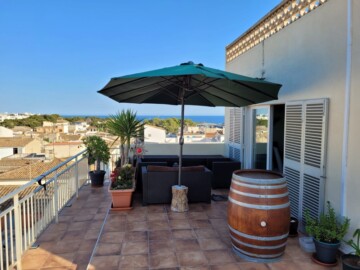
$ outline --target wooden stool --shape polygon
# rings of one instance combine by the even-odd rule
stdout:
[[[172,186],[172,197],[171,210],[175,212],[184,212],[188,211],[188,201],[187,197],[188,187],[181,185],[182,186],[177,185],[173,185],[175,186]]]

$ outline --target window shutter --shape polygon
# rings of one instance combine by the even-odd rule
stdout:
[[[229,111],[230,118],[229,121],[230,122],[229,129],[229,157],[235,160],[242,161],[243,136],[243,118],[244,114],[243,112],[243,108],[239,108],[235,107],[237,108],[230,108]]]
[[[326,150],[325,152],[327,124],[327,109],[328,99],[322,99],[320,100],[308,100],[304,101],[288,102],[285,107],[285,135],[284,172],[288,182],[289,194],[291,206],[291,215],[302,219],[305,209],[309,210],[311,215],[316,217],[322,212],[324,203],[324,190],[325,162]]]

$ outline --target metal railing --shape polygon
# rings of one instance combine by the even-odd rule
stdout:
[[[37,238],[47,227],[52,221],[58,222],[58,215],[60,210],[63,209],[74,196],[78,197],[78,193],[81,186],[85,184],[88,178],[88,160],[83,151],[78,154],[70,158],[43,174],[0,199],[0,205],[4,203],[10,205],[0,213],[0,247],[2,247],[0,254],[0,270],[11,269],[16,265],[16,269],[21,270],[21,255],[29,248],[33,245]]]

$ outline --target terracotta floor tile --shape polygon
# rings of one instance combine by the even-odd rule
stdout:
[[[169,252],[173,252],[175,249],[175,241],[173,240],[166,240],[164,241],[149,241],[149,250],[151,254],[160,253],[160,254]]]
[[[103,243],[99,243],[97,246],[95,253],[95,256],[113,255],[120,255],[121,253],[122,244],[117,244]]]
[[[168,218],[166,213],[159,213],[155,212],[153,213],[148,213],[147,216],[147,220],[150,221],[158,220],[163,221],[167,221]]]
[[[127,220],[128,222],[141,221],[145,221],[147,220],[147,216],[143,214],[130,214],[127,216]]]
[[[186,219],[179,219],[175,220],[171,220],[169,221],[170,225],[171,228],[174,229],[190,229],[191,227],[189,221]]]
[[[87,252],[84,252],[80,251],[76,253],[74,257],[73,262],[75,264],[86,264],[86,266],[89,262],[91,257],[91,253]]]
[[[126,255],[120,256],[120,268],[118,269],[123,269],[130,268],[128,269],[147,268],[148,266],[148,255],[146,254],[142,254],[138,255]]]
[[[91,254],[93,250],[96,243],[96,239],[93,239],[89,240],[83,240],[80,245],[78,251],[81,252],[87,252]]]
[[[201,248],[201,249],[206,250],[212,250],[227,249],[227,247],[224,243],[220,238],[205,238],[203,239],[198,239],[199,244]]]
[[[162,213],[167,212],[166,210],[166,206],[164,205],[150,205],[148,206],[147,207],[147,212],[150,213]]]
[[[73,220],[73,221],[77,222],[84,221],[90,221],[94,219],[95,215],[93,214],[82,214],[78,216],[75,216]]]
[[[191,219],[198,219],[196,220],[203,219],[208,219],[208,217],[206,213],[204,212],[197,212],[193,211],[195,212],[189,212],[188,214],[188,218]]]
[[[243,269],[239,264],[235,263],[226,263],[228,264],[216,265],[211,266],[211,270],[243,270]],[[256,264],[253,263],[253,270],[258,270],[263,269],[262,267],[264,266]],[[267,270],[269,270],[268,268]],[[258,268],[260,269],[257,269]]]
[[[91,222],[87,221],[80,221],[76,222],[72,222],[69,226],[68,229],[68,231],[77,230],[85,230],[90,226]]]
[[[200,250],[200,247],[198,241],[195,239],[176,239],[175,242],[175,249],[180,252],[181,251],[196,251]]]
[[[171,239],[173,238],[171,230],[156,230],[154,231],[149,231],[149,239],[150,241],[157,240],[166,240]]]
[[[55,248],[53,253],[58,254],[64,254],[73,252],[73,253],[78,251],[80,247],[81,243],[81,240],[77,241],[71,242],[66,242],[62,241],[56,244]]]
[[[147,241],[142,241],[138,242],[124,242],[122,246],[121,254],[125,255],[134,254],[147,254],[149,250],[148,243]]]
[[[156,220],[154,221],[148,221],[148,226],[149,230],[166,230],[170,229],[170,227],[168,221],[160,221]]]
[[[38,269],[42,267],[43,266],[50,255],[48,254],[39,254],[35,256],[34,256],[31,254],[27,254],[22,257],[22,267],[24,270],[29,269]]]
[[[91,262],[89,265],[89,269],[100,270],[104,269],[109,270],[118,270],[119,268],[119,266],[120,256],[114,255],[116,256],[113,255],[109,256],[95,256],[93,257]]]
[[[98,229],[94,230],[95,229],[90,230],[88,229],[85,234],[84,237],[85,240],[96,239],[98,238],[99,231]]]
[[[192,229],[175,229],[171,231],[174,238],[175,239],[194,239],[196,238],[196,234],[195,233]]]
[[[209,220],[191,220],[189,221],[193,229],[194,228],[212,228],[211,223],[210,224]]]
[[[170,253],[162,254],[151,254],[149,255],[150,267],[153,268],[162,268],[177,267],[178,265],[176,254],[172,252],[173,253],[169,252]]]
[[[187,212],[181,213],[173,212],[169,212],[168,215],[169,220],[187,219],[188,218],[188,214]]]
[[[207,265],[208,263],[208,261],[203,253],[198,251],[191,251],[187,252],[177,253],[177,255],[180,266],[194,266]]]
[[[139,241],[147,241],[148,239],[148,232],[146,231],[129,231],[125,233],[124,241],[126,242]]]
[[[44,267],[67,267],[71,266],[75,257],[75,254],[73,253],[68,253],[64,254],[58,255],[53,254],[49,255],[49,256],[45,262]]]
[[[123,242],[125,237],[125,232],[103,232],[100,238],[100,243],[108,243],[119,244]]]
[[[134,222],[128,222],[127,225],[127,230],[130,231],[147,231],[148,229],[148,225],[147,221],[136,221]]]
[[[227,263],[235,263],[237,262],[230,250],[212,250],[210,251],[204,251],[204,253],[209,262],[209,264],[214,265],[221,265]]]
[[[196,234],[197,238],[214,238],[219,237],[218,233],[213,229],[209,228],[196,228],[198,229],[194,229],[194,230]]]

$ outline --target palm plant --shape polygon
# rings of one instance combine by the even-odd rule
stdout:
[[[114,140],[114,144],[118,139],[120,142],[120,150],[121,166],[122,166],[128,163],[129,154],[130,150],[131,138],[135,138],[140,136],[141,132],[143,129],[143,123],[136,118],[136,113],[129,109],[127,111],[123,110],[114,115],[110,115],[110,116],[107,122],[107,128],[109,133],[118,137]]]

